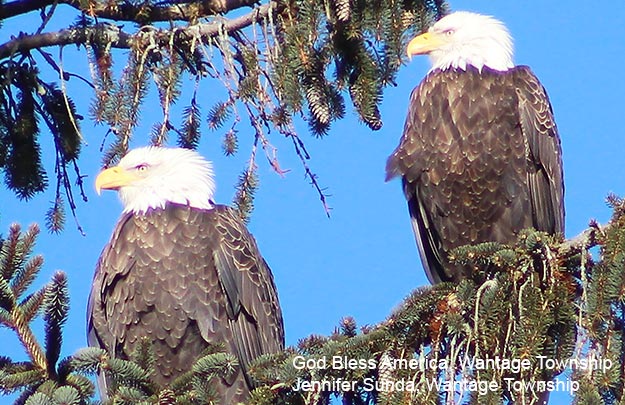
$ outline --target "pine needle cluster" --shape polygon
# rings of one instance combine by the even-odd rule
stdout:
[[[78,121],[82,118],[77,114],[75,105],[69,96],[54,83],[45,82],[41,77],[36,61],[26,55],[18,61],[10,60],[0,63],[0,169],[4,174],[4,181],[8,189],[12,190],[19,199],[27,200],[46,189],[49,182],[49,176],[42,163],[40,140],[42,122],[52,136],[56,158],[55,162],[56,188],[55,202],[46,215],[49,230],[57,231],[63,227],[65,218],[62,205],[63,195],[70,201],[73,214],[73,186],[69,172],[72,167],[76,172],[76,179],[82,197],[86,198],[82,189],[81,176],[76,163],[80,153],[81,137]]]
[[[237,191],[234,200],[234,206],[243,220],[245,221],[249,220],[250,213],[252,212],[254,204],[254,194],[258,187],[259,181],[255,165],[252,164],[244,171],[240,174],[238,183],[236,187]]]
[[[151,377],[155,371],[155,364],[151,341],[146,338],[141,341],[130,359],[126,360],[112,357],[102,349],[90,347],[80,350],[71,357],[70,361],[73,366],[94,375],[98,374],[100,379],[105,380],[107,389],[106,399],[109,403],[120,404],[133,404],[138,403],[163,405],[168,404],[179,404],[200,405],[214,403],[217,399],[216,394],[212,388],[212,381],[218,378],[228,378],[238,366],[237,360],[230,354],[223,352],[223,348],[212,348],[206,351],[205,355],[199,358],[191,371],[180,376],[167,387],[161,387],[152,381]]]
[[[278,18],[280,28],[277,54],[281,62],[275,64],[273,80],[278,89],[278,97],[289,110],[300,113],[306,105],[308,111],[307,119],[311,132],[318,136],[326,135],[332,122],[343,117],[345,113],[344,91],[348,92],[358,117],[370,128],[376,130],[381,128],[382,122],[379,110],[383,88],[393,84],[400,65],[407,36],[426,27],[445,13],[446,9],[442,1],[385,1],[363,2],[344,0],[313,1],[309,0],[292,0]]]
[[[607,368],[581,369],[573,371],[573,378],[579,379],[581,388],[577,396],[579,404],[589,405],[594,403],[617,404],[625,402],[625,337],[625,200],[610,195],[608,202],[615,210],[609,226],[602,228],[595,225],[596,232],[585,240],[585,246],[592,246],[596,242],[600,248],[598,262],[594,263],[589,252],[581,251],[587,264],[581,267],[580,272],[585,282],[582,286],[582,298],[580,304],[581,317],[580,322],[584,332],[580,335],[576,350],[577,355],[591,360],[602,359],[610,360],[614,366]]]

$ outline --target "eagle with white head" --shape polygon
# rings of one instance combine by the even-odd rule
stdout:
[[[459,281],[471,275],[471,268],[451,264],[448,258],[449,251],[459,246],[491,241],[503,243],[513,243],[521,229],[532,228],[552,234],[564,232],[564,192],[561,145],[551,106],[546,91],[528,66],[514,66],[512,39],[504,24],[491,17],[469,12],[455,12],[440,19],[428,31],[411,40],[407,48],[408,56],[429,54],[432,64],[431,70],[411,94],[407,118],[399,145],[388,159],[386,168],[387,180],[400,175],[421,258],[428,278],[433,283],[444,281]]]
[[[114,167],[102,171],[96,179],[96,191],[104,189],[117,190],[124,207],[123,213],[97,263],[88,309],[88,340],[90,345],[103,348],[113,357],[128,359],[144,336],[151,340],[156,360],[154,381],[164,387],[188,370],[209,347],[222,345],[239,360],[239,368],[232,376],[215,379],[213,387],[221,404],[231,404],[246,401],[254,384],[247,372],[251,362],[262,354],[278,352],[284,348],[284,334],[282,317],[272,273],[259,251],[255,241],[237,214],[228,207],[215,204],[212,200],[215,189],[211,164],[195,151],[179,148],[144,147],[132,150]],[[106,380],[99,378],[101,396],[106,397]]]

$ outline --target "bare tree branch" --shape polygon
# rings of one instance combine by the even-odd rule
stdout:
[[[7,19],[19,15],[34,11],[55,3],[55,0],[19,0],[15,1],[6,3],[0,3],[0,20]]]
[[[252,0],[207,0],[195,2],[183,2],[171,5],[177,1],[163,1],[159,3],[137,5],[126,2],[115,3],[109,2],[91,3],[89,9],[83,9],[78,0],[18,0],[0,5],[0,20],[9,18],[37,10],[56,3],[69,5],[79,10],[84,11],[93,16],[118,21],[148,22],[169,21],[191,21],[198,18],[223,14],[242,7],[251,7],[259,1]]]
[[[72,28],[56,32],[28,35],[22,34],[12,40],[0,45],[0,60],[15,54],[28,52],[33,49],[72,44],[83,44],[90,40],[110,43],[113,48],[130,48],[134,35],[124,32],[120,27],[103,22],[92,27]],[[197,24],[186,27],[176,28],[177,33],[186,33],[191,36],[200,35],[204,37],[212,37],[218,35],[221,31],[229,34],[233,32],[244,28],[267,17],[278,6],[272,1],[256,8],[250,13],[231,20],[226,19],[209,23]],[[164,39],[169,42],[170,30]]]
[[[198,24],[198,28],[201,35],[206,36],[213,36],[219,34],[220,25],[222,25],[224,31],[230,34],[231,33],[242,29],[253,24],[255,22],[267,18],[271,11],[275,12],[278,6],[276,1],[273,0],[268,3],[255,8],[252,12],[237,18],[230,20],[226,20],[222,23]]]
[[[131,35],[122,31],[119,27],[109,24],[99,24],[93,27],[77,28],[67,29],[56,32],[28,35],[23,34],[4,44],[0,45],[0,60],[18,53],[24,53],[34,49],[47,47],[74,44],[83,44],[92,39],[99,37],[101,38],[106,37],[113,47],[120,48],[129,48],[131,43]]]

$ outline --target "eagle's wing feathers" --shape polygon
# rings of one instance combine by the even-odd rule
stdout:
[[[409,110],[400,143],[387,162],[387,179],[400,175],[422,261],[428,278],[434,283],[444,280],[461,280],[469,270],[466,266],[452,264],[448,259],[449,251],[458,246],[489,241],[511,243],[522,229],[531,227],[551,233],[562,232],[564,213],[560,143],[548,98],[542,86],[528,68],[518,67],[504,73],[485,68],[480,71],[472,67],[465,70],[432,71],[411,94]]]
[[[88,342],[90,346],[98,346],[104,348],[114,347],[114,342],[121,336],[113,336],[103,337],[97,332],[108,328],[107,323],[107,318],[103,316],[105,308],[102,299],[105,294],[110,293],[110,288],[113,283],[126,275],[133,266],[135,262],[133,252],[125,252],[120,254],[119,249],[113,244],[109,243],[105,247],[99,259],[97,264],[91,291],[88,302],[87,315],[87,332]],[[132,214],[126,213],[120,218],[112,235],[111,240],[119,240],[124,229]],[[110,271],[108,266],[115,270]]]
[[[429,169],[426,158],[428,150],[433,146],[426,143],[420,135],[424,130],[423,124],[427,122],[431,126],[427,129],[434,133],[443,135],[445,126],[450,124],[451,120],[449,109],[445,106],[446,102],[439,97],[432,97],[432,92],[436,93],[439,83],[429,75],[411,92],[409,106],[401,140],[399,145],[387,161],[386,168],[386,181],[396,176],[402,176],[403,191],[408,203],[412,227],[422,260],[423,267],[430,281],[434,283],[440,282],[445,273],[443,266],[447,259],[442,257],[443,251],[441,236],[437,232],[428,208],[424,206],[423,202],[428,199],[423,194],[423,189],[418,186],[422,177]]]
[[[442,275],[446,274],[443,264],[447,262],[447,258],[443,257],[444,251],[441,238],[435,227],[433,227],[423,203],[424,199],[412,195],[407,202],[413,230],[424,269],[429,280],[433,283],[438,283],[442,281]],[[405,195],[411,195],[409,189],[415,185],[404,182]]]
[[[562,157],[560,139],[548,96],[543,86],[529,68],[523,66],[516,69],[515,79],[519,105],[519,118],[522,132],[528,143],[529,157],[534,165],[528,173],[528,185],[531,196],[535,225],[537,229],[552,233],[562,233],[564,229],[564,211]]]
[[[220,217],[214,224],[222,242],[215,245],[214,256],[220,283],[223,289],[228,305],[227,311],[238,351],[242,367],[247,370],[252,360],[264,353],[275,352],[283,348],[276,343],[284,341],[282,319],[271,271],[262,257],[253,238],[235,212],[226,207],[215,207]],[[273,336],[263,335],[260,330],[273,332]]]

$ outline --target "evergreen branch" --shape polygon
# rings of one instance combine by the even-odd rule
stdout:
[[[25,362],[12,362],[10,358],[0,357],[0,391],[8,393],[22,391],[16,403],[60,403],[75,404],[82,403],[93,394],[93,384],[84,378],[66,373],[59,378],[55,367],[61,350],[61,329],[67,318],[69,301],[66,276],[61,272],[57,272],[48,285],[21,299],[23,294],[33,282],[43,263],[43,258],[39,255],[30,258],[40,229],[34,225],[21,234],[19,225],[13,224],[10,229],[9,237],[1,242],[0,263],[12,269],[1,273],[4,277],[0,277],[0,294],[2,305],[0,309],[0,323],[14,331],[30,359]],[[43,310],[44,314],[45,336],[45,346],[41,346],[32,329],[32,321]],[[58,368],[66,368],[66,363]]]
[[[314,361],[339,355],[352,359],[375,359],[378,374],[373,376],[362,370],[311,369],[293,370],[294,353],[263,357],[255,366],[262,385],[252,397],[251,404],[283,403],[280,398],[287,397],[298,403],[298,392],[288,391],[297,381],[318,381],[340,378],[351,381],[360,381],[364,378],[377,378],[377,383],[392,384],[397,381],[410,381],[425,388],[426,381],[453,382],[463,378],[478,381],[498,381],[502,388],[504,379],[538,382],[549,382],[562,372],[563,368],[543,369],[533,360],[529,368],[518,373],[496,368],[490,370],[461,366],[467,358],[535,359],[540,356],[565,363],[574,353],[577,316],[589,317],[583,324],[593,328],[594,337],[602,340],[588,356],[603,356],[620,365],[614,356],[625,350],[620,344],[625,329],[610,328],[610,320],[618,321],[625,313],[612,313],[610,307],[623,300],[625,281],[622,270],[625,265],[625,214],[614,215],[610,231],[598,238],[603,250],[603,261],[614,255],[615,266],[606,266],[602,272],[595,266],[592,281],[594,286],[587,296],[595,298],[587,303],[579,301],[576,270],[580,263],[568,260],[566,268],[562,267],[563,256],[571,252],[557,247],[567,243],[533,230],[524,230],[513,247],[492,243],[463,247],[454,252],[455,259],[475,268],[474,279],[465,280],[459,284],[445,283],[415,290],[384,323],[357,334],[354,320],[346,319],[341,322],[340,333],[334,333],[330,338],[312,336],[301,341],[295,353]],[[508,391],[504,388],[478,397],[465,392],[424,389],[402,395],[380,395],[375,401],[357,390],[334,393],[342,396],[344,404],[395,403],[499,403],[503,400],[516,403],[538,404],[548,399],[549,390],[533,390]],[[445,371],[441,372],[435,367],[418,368],[389,366],[383,362],[430,361],[436,362],[445,361]],[[617,384],[623,371],[614,366],[609,375],[601,376],[591,384]],[[320,393],[300,399],[306,403],[317,403],[333,393]],[[620,389],[615,385],[606,396],[620,399]],[[594,347],[587,342],[582,342],[583,348]],[[491,277],[484,282],[486,273]]]
[[[44,304],[45,337],[46,359],[48,366],[48,372],[51,376],[55,374],[55,367],[61,350],[62,338],[62,327],[67,319],[69,307],[68,303],[69,299],[67,287],[67,280],[64,272],[56,272],[53,276],[52,280],[46,289]]]
[[[196,101],[197,89],[198,82],[196,80],[196,86],[194,90],[190,105],[184,108],[182,116],[183,122],[182,131],[178,131],[178,145],[185,148],[195,149],[198,145],[201,135],[201,112],[199,106]]]
[[[46,289],[44,288],[30,295],[20,303],[20,307],[23,314],[24,318],[27,322],[31,322],[40,312],[46,295]]]
[[[5,309],[0,307],[0,324],[5,326],[9,326],[11,323],[11,319],[10,312]]]
[[[192,4],[175,0],[164,0],[156,3],[91,4],[83,6],[88,13],[99,18],[118,18],[105,14],[115,8],[115,13],[130,14],[142,27],[133,34],[105,24],[93,24],[85,15],[72,30],[61,31],[60,39],[43,41],[37,46],[48,46],[66,43],[84,43],[88,50],[98,99],[95,110],[96,120],[107,122],[118,139],[106,150],[104,162],[106,167],[127,150],[147,87],[147,77],[151,75],[159,92],[164,117],[152,142],[162,144],[169,131],[186,134],[193,145],[198,139],[196,110],[189,114],[182,131],[175,129],[170,118],[170,106],[177,98],[177,83],[185,69],[198,77],[207,73],[206,67],[214,66],[205,48],[212,46],[219,50],[224,61],[224,75],[216,75],[228,88],[230,99],[243,102],[256,130],[255,143],[261,142],[265,155],[276,172],[283,174],[275,154],[276,150],[258,128],[272,125],[288,136],[285,127],[291,126],[293,114],[300,112],[305,100],[311,129],[319,135],[326,134],[332,122],[345,116],[344,90],[349,90],[354,107],[363,121],[373,129],[381,127],[378,105],[381,100],[381,89],[390,83],[401,62],[400,52],[405,14],[419,15],[420,20],[411,25],[417,27],[427,20],[421,17],[441,14],[441,1],[413,1],[367,5],[345,1],[284,3],[273,0],[255,7],[251,12],[233,19],[217,17],[206,23],[197,23],[200,12],[187,10],[185,18],[191,25],[178,27],[173,21],[168,29],[159,29],[150,24],[159,20],[151,12],[172,7],[182,11]],[[112,63],[111,48],[130,48],[134,57],[129,60],[119,85],[112,82]],[[0,58],[30,51],[26,43],[49,34],[23,35],[0,47]],[[304,159],[303,142],[293,139],[296,151],[313,186],[317,189],[325,211],[329,213],[325,192]],[[64,218],[57,187],[57,200],[47,216],[51,229],[58,229]],[[224,138],[224,149],[228,155],[236,151],[238,140],[234,127]],[[219,2],[224,11],[253,4],[247,0],[232,0]],[[66,79],[63,69],[42,52],[49,64]],[[242,29],[252,25],[253,38],[248,37]],[[36,178],[35,186],[44,187],[46,179]],[[205,2],[193,6],[202,7],[216,2]],[[335,65],[335,77],[331,78],[331,67]],[[234,105],[236,123],[240,119]],[[227,81],[231,81],[236,89],[229,87]],[[68,195],[70,206],[73,199]],[[257,36],[258,26],[262,32]]]
[[[23,266],[19,268],[11,282],[11,289],[15,297],[20,297],[34,281],[43,264],[43,256],[37,255],[29,261]]]
[[[46,373],[48,369],[47,365],[46,357],[42,348],[39,344],[29,325],[29,323],[25,316],[24,316],[20,307],[15,307],[11,313],[11,319],[12,323],[11,327],[17,334],[20,341],[26,350],[34,365]]]
[[[223,126],[226,120],[230,118],[233,112],[233,105],[234,101],[231,97],[225,102],[217,102],[209,111],[207,120],[209,129],[215,130]]]
[[[198,359],[194,365],[192,370],[194,374],[205,379],[214,375],[218,375],[225,379],[229,379],[237,370],[239,366],[237,359],[235,356],[229,353],[214,353]]]
[[[146,395],[139,389],[129,386],[122,385],[124,386],[120,386],[111,399],[111,402],[115,404],[125,404],[146,403]],[[157,405],[161,405],[160,403]]]
[[[106,351],[102,349],[93,347],[86,347],[78,350],[71,356],[61,361],[59,365],[59,375],[69,375],[73,370],[84,374],[92,374],[97,372],[102,361],[108,357]]]
[[[238,150],[238,139],[237,132],[234,128],[230,128],[224,135],[222,142],[222,147],[224,155],[231,156],[235,154]]]
[[[37,384],[41,382],[45,379],[45,375],[41,369],[36,369],[34,370],[27,370],[17,371],[13,373],[9,374],[1,375],[0,382],[0,388],[2,391],[9,392],[17,391],[25,385]]]
[[[76,163],[80,150],[82,137],[76,121],[77,117],[75,105],[67,96],[64,90],[59,90],[56,86],[39,81],[40,85],[45,91],[40,96],[42,103],[38,108],[39,114],[43,119],[53,136],[56,154],[55,169],[57,179],[54,204],[48,211],[46,215],[46,224],[49,231],[57,233],[62,230],[65,222],[65,213],[61,191],[64,190],[73,216],[76,220],[79,231],[84,235],[81,227],[76,218],[76,207],[67,167],[72,161],[78,177],[79,188],[85,201],[86,197],[82,189],[80,173]]]
[[[251,213],[254,207],[254,196],[258,187],[258,179],[256,171],[255,156],[255,148],[254,148],[247,167],[239,176],[238,182],[236,186],[236,191],[235,196],[233,199],[233,204],[242,220],[248,221]]]
[[[113,376],[119,383],[128,383],[132,385],[138,384],[145,387],[149,387],[151,383],[150,382],[149,374],[142,368],[138,365],[130,361],[114,358],[107,355],[106,360],[102,363],[101,367]]]
[[[11,224],[8,238],[2,241],[0,245],[0,277],[8,282],[23,263],[24,259],[24,248],[20,237],[21,233],[21,227],[17,224]],[[35,230],[34,226],[32,229]]]
[[[24,307],[17,304],[17,300],[26,287],[34,276],[31,272],[41,268],[36,263],[42,259],[35,259],[24,267],[25,262],[32,251],[39,228],[35,225],[31,226],[27,232],[22,236],[20,225],[14,224],[10,227],[9,236],[2,244],[0,251],[1,276],[0,281],[0,303],[3,309],[2,323],[15,331],[35,365],[43,371],[47,370],[45,358],[43,351],[30,328],[29,323],[38,310],[36,307],[38,294],[36,293],[26,300]]]
[[[63,108],[60,108],[61,112],[60,119],[55,120],[66,125],[61,125],[65,131],[61,131],[63,148],[61,149],[66,160],[76,159],[80,150],[81,143],[84,139],[80,131],[77,119],[82,118],[77,115],[75,104],[68,96],[67,91],[66,81],[69,80],[70,74],[64,71],[62,47],[59,56],[59,62],[57,65],[58,72],[61,79],[61,96],[63,103]],[[80,78],[93,88],[93,85],[79,75],[71,75]],[[71,126],[64,122],[66,117]],[[39,50],[42,55],[46,55],[46,52]]]
[[[10,287],[9,283],[4,279],[0,278],[0,308],[6,311],[11,311],[15,306],[15,297],[13,292]]]
[[[58,388],[54,391],[52,398],[57,404],[77,405],[81,404],[81,393],[74,387],[65,385]]]
[[[146,336],[140,339],[130,359],[137,364],[143,369],[148,371],[150,375],[154,373],[155,362],[154,351],[152,345],[152,341]]]
[[[65,213],[63,201],[60,195],[60,182],[57,185],[56,197],[54,203],[46,213],[45,219],[46,227],[50,232],[58,234],[64,228],[65,222]],[[60,175],[57,171],[57,176],[61,176]]]
[[[61,380],[66,382],[69,385],[75,388],[79,391],[82,398],[91,398],[95,393],[95,388],[93,382],[87,377],[75,374],[64,376],[60,376]]]

